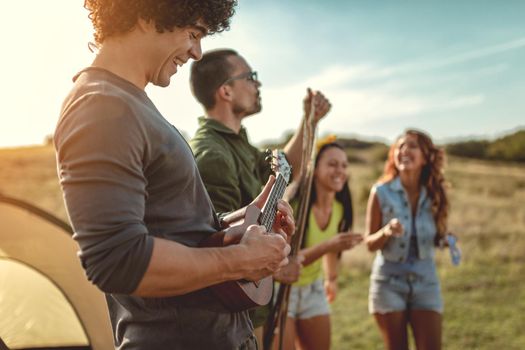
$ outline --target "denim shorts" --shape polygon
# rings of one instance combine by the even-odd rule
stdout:
[[[443,313],[443,303],[441,294],[439,281],[435,275],[430,277],[422,276],[412,273],[407,273],[399,275],[372,275],[369,292],[369,312],[382,314],[392,312],[410,310],[428,310],[435,311],[439,313]]]
[[[320,278],[311,284],[304,286],[291,286],[288,308],[288,317],[296,319],[306,319],[321,315],[328,315],[330,312],[324,289],[323,282]]]

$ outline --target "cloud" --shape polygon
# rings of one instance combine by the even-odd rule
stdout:
[[[515,40],[495,45],[480,48],[467,52],[456,55],[438,62],[433,63],[434,68],[437,67],[448,65],[463,63],[482,58],[502,53],[507,51],[524,48],[525,46],[525,38],[520,38]]]
[[[452,54],[444,52],[441,53],[441,57],[437,59],[413,61],[388,68],[382,70],[382,76],[385,77],[400,74],[412,73],[440,69],[449,66],[466,63],[472,61],[499,54],[509,51],[525,48],[525,38],[520,38],[495,45],[486,46],[456,54]]]
[[[341,85],[345,83],[375,82],[378,81],[383,83],[388,79],[396,79],[409,77],[414,77],[418,74],[472,61],[513,50],[525,48],[525,38],[521,38],[494,45],[483,47],[460,53],[455,55],[447,52],[442,52],[441,57],[424,60],[419,60],[409,61],[398,65],[384,66],[373,64],[365,64],[355,65],[351,67],[343,65],[334,65],[326,69],[320,74],[306,80],[306,83],[314,85],[321,85],[327,87]],[[495,65],[485,67],[469,73],[466,71],[462,72],[462,77],[466,74],[481,75],[488,75],[500,73],[508,68],[507,64],[500,63]],[[451,76],[451,72],[444,77]]]
[[[333,106],[329,116],[321,124],[321,132],[335,132],[346,133],[358,129],[360,125],[373,121],[378,122],[389,119],[419,115],[436,111],[444,111],[470,107],[482,104],[485,100],[485,95],[473,93],[457,95],[451,94],[425,94],[412,90],[407,92],[402,89],[398,90],[392,88],[393,84],[386,87],[379,85],[372,88],[364,88],[357,86],[346,86],[349,80],[356,79],[363,79],[371,73],[384,71],[380,67],[375,69],[371,66],[363,66],[355,68],[340,66],[332,66],[317,75],[309,77],[300,83],[281,87],[271,87],[263,89],[263,104],[264,108],[260,115],[248,119],[246,123],[249,130],[258,130],[251,134],[253,141],[258,142],[265,140],[279,138],[285,130],[290,130],[296,128],[302,115],[302,100],[305,94],[305,87],[310,86],[320,90],[329,98]],[[400,80],[399,85],[404,84]]]
[[[262,89],[263,110],[260,114],[247,119],[245,123],[254,142],[280,138],[285,131],[296,129],[302,116],[302,103],[307,86],[323,91],[331,101],[333,107],[329,117],[321,124],[323,129],[332,132],[349,129],[355,130],[362,124],[390,119],[406,117],[438,111],[448,111],[471,107],[482,104],[486,98],[482,93],[472,91],[459,93],[453,89],[458,84],[481,76],[485,77],[497,74],[508,68],[504,63],[478,68],[460,73],[454,71],[435,74],[430,71],[434,69],[456,64],[525,46],[525,39],[519,39],[501,44],[489,46],[452,56],[424,61],[411,62],[393,66],[383,66],[371,64],[347,65],[337,64],[328,66],[317,74],[309,76],[297,83],[281,86],[264,85]],[[170,90],[160,90],[152,91],[153,99],[159,102],[159,108],[166,118],[192,136],[197,127],[196,117],[202,114],[202,110],[187,90],[188,72],[186,68],[178,74]]]
[[[325,88],[336,88],[349,82],[353,82],[357,81],[366,80],[379,76],[382,73],[376,68],[369,65],[348,66],[342,65],[333,65],[324,70],[319,74],[308,78],[301,84],[305,84],[308,86],[319,86]]]
[[[433,105],[429,104],[430,110],[445,110],[456,109],[478,105],[485,101],[485,96],[481,94],[475,95],[468,95],[460,96],[450,99],[438,101]]]

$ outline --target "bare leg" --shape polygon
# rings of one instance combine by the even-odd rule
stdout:
[[[427,310],[414,310],[410,312],[410,322],[414,335],[417,350],[441,350],[442,326],[442,315],[438,312]]]
[[[407,327],[408,321],[406,312],[402,311],[400,312],[392,312],[384,314],[375,313],[374,316],[379,327],[383,338],[386,350],[408,350]]]
[[[307,319],[303,319],[297,320],[297,334],[299,342],[299,349],[304,350],[328,350],[330,347],[330,319],[329,315],[320,315],[322,316],[317,316]]]
[[[296,337],[296,320],[292,318],[288,317],[286,321],[285,332],[283,340],[283,350],[295,350],[294,342]],[[273,346],[273,350],[279,350],[279,334],[277,333],[274,337]]]

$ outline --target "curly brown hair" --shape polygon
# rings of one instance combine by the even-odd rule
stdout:
[[[152,20],[155,24],[158,32],[171,31],[176,27],[180,28],[196,24],[197,20],[202,20],[208,29],[208,35],[229,29],[230,19],[235,12],[234,8],[237,4],[237,0],[85,0],[84,7],[90,11],[89,17],[93,24],[95,30],[94,37],[96,43],[101,44],[106,38],[132,30],[139,18],[147,21]]]
[[[432,211],[437,228],[438,234],[436,237],[436,242],[446,234],[449,203],[446,191],[446,184],[444,176],[445,153],[443,149],[435,146],[431,138],[426,133],[413,129],[408,129],[397,140],[406,135],[412,135],[416,136],[420,148],[427,163],[423,167],[420,177],[420,182],[426,189],[429,196],[432,200]],[[399,173],[394,161],[394,155],[397,145],[397,141],[391,145],[385,165],[383,173],[378,182],[384,183],[390,181],[396,177]]]

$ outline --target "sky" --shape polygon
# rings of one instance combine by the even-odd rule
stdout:
[[[319,133],[391,141],[406,128],[415,127],[427,131],[439,142],[475,137],[491,139],[525,126],[525,1],[515,0],[495,1],[475,0],[396,1],[328,0],[240,0],[229,31],[206,38],[202,42],[203,50],[228,47],[237,50],[259,74],[263,111],[245,120],[251,142],[256,144],[279,139],[299,125],[302,114],[302,100],[308,87],[322,91],[332,102],[332,110],[319,126]],[[71,87],[73,74],[91,63],[95,55],[88,50],[88,42],[92,40],[92,29],[82,0],[29,0],[7,2],[1,5],[4,18],[0,22],[2,50],[0,72],[1,79],[0,148],[42,144],[46,136],[52,134],[58,118],[61,103]],[[201,106],[194,100],[189,88],[189,63],[173,76],[169,88],[147,86],[146,92],[166,118],[188,136],[192,136],[197,128],[197,117],[203,114]]]

